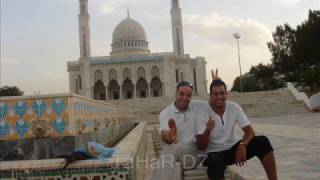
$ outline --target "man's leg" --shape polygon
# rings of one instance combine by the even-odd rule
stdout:
[[[223,180],[224,178],[224,173],[226,168],[226,164],[224,156],[222,152],[211,152],[213,153],[209,153],[207,158],[205,162],[205,165],[208,167],[207,172],[208,176],[210,180]]]
[[[159,163],[154,175],[153,174],[152,180],[169,180],[167,179],[175,180],[179,180],[181,179],[182,171],[182,166],[184,166],[191,167],[193,163],[194,164],[192,156],[196,157],[197,150],[196,146],[187,145],[181,144],[172,144],[170,145],[164,144],[158,163]],[[182,161],[186,160],[187,162],[185,163]],[[183,155],[186,155],[184,159]]]
[[[247,146],[246,150],[247,154],[247,160],[253,158],[251,157],[257,156],[260,160],[264,168],[269,180],[277,180],[277,175],[275,158],[273,153],[273,149],[268,138],[265,136],[255,136],[250,142]],[[234,146],[232,147],[230,153],[231,151],[232,155],[228,157],[232,157],[232,158],[228,160],[228,165],[234,164],[236,153],[237,148],[239,144],[239,142]]]
[[[267,155],[266,154],[262,160],[262,164],[265,170],[269,180],[277,180],[278,178],[277,179],[277,174],[275,158],[273,152],[269,152]]]

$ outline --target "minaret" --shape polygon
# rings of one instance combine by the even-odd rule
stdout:
[[[81,89],[80,93],[82,96],[91,97],[92,99],[92,90],[90,84],[90,69],[89,58],[91,57],[90,48],[90,34],[89,23],[88,4],[88,0],[79,0],[80,9],[79,20],[79,30],[80,56],[79,60],[81,64],[82,64],[80,69],[81,75],[82,91]]]
[[[171,0],[171,14],[172,32],[173,43],[174,53],[177,55],[184,55],[184,50],[183,37],[182,22],[181,9],[179,5],[179,0]]]
[[[90,57],[90,34],[89,23],[88,4],[88,0],[79,0],[80,9],[79,20],[79,36],[80,42],[79,40],[80,46],[80,59]]]

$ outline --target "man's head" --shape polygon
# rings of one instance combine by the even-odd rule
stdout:
[[[220,108],[224,107],[227,97],[227,91],[226,84],[221,80],[213,80],[210,86],[210,103],[214,105],[215,107]]]
[[[193,89],[193,85],[190,83],[185,81],[181,81],[177,86],[176,93],[176,97],[175,104],[178,110],[181,111],[185,111],[188,107],[189,104],[191,100]]]

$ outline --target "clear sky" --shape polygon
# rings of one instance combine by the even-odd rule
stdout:
[[[267,42],[272,40],[272,33],[277,25],[288,24],[294,27],[307,18],[308,9],[320,9],[320,0],[180,0],[180,5],[182,9],[185,50],[191,57],[202,56],[206,58],[207,64],[207,78],[210,83],[210,69],[218,68],[221,77],[227,82],[228,88],[231,88],[234,78],[239,75],[237,48],[236,40],[231,35],[236,32],[240,32],[240,51],[243,73],[248,72],[251,66],[256,65],[261,62],[265,64],[270,62],[271,55],[266,45]],[[68,74],[66,65],[67,61],[79,59],[78,19],[79,7],[78,0],[0,0],[1,6],[1,86],[7,85],[11,86],[16,85],[28,95],[40,90],[40,94],[69,92]],[[111,49],[112,35],[113,30],[117,24],[126,17],[126,7],[130,8],[130,16],[142,24],[146,31],[151,52],[167,52],[172,51],[172,44],[170,14],[171,0],[89,0],[89,5],[91,36],[91,56],[104,56],[109,55]]]

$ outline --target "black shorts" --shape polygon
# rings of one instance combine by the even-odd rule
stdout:
[[[274,150],[273,149],[268,138],[265,136],[255,136],[249,143],[246,147],[246,153],[247,160],[253,158],[251,157],[257,156],[261,161],[265,155],[270,152]],[[222,158],[226,165],[231,165],[235,163],[236,154],[240,141],[239,141],[234,145],[230,148],[230,149],[218,152],[212,152],[208,154],[208,157],[206,161],[209,160],[210,158],[210,156],[219,156]],[[204,163],[207,164],[206,162]]]

